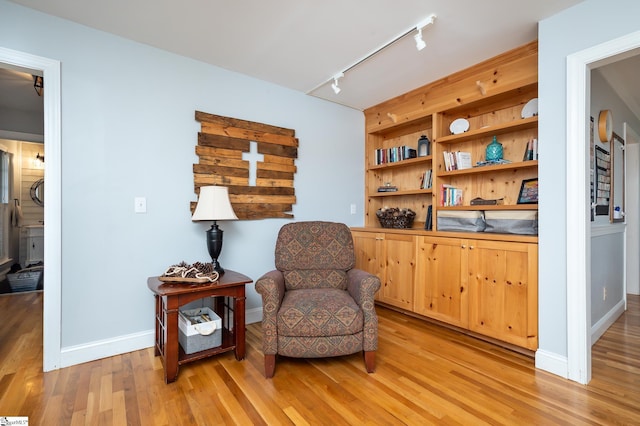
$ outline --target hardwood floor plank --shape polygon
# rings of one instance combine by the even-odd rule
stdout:
[[[239,363],[231,352],[180,367],[179,380],[168,385],[164,383],[162,364],[151,348],[120,355],[42,374],[41,322],[42,298],[41,292],[20,295],[0,296],[0,308],[9,319],[0,324],[0,416],[28,416],[31,425],[308,425],[474,425],[490,424],[599,425],[640,424],[640,296],[629,296],[628,309],[592,348],[593,378],[589,385],[583,386],[535,369],[532,358],[439,326],[383,308],[379,308],[379,345],[376,373],[366,374],[362,354],[335,358],[302,360],[282,357],[278,359],[274,379],[265,379],[260,324],[249,324],[246,335],[246,359]]]

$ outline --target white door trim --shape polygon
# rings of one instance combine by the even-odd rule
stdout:
[[[590,109],[590,69],[622,59],[619,55],[632,56],[632,50],[640,47],[640,31],[577,52],[567,57],[567,148],[566,152],[567,164],[566,192],[567,196],[566,221],[567,230],[566,241],[571,243],[571,247],[567,247],[567,336],[568,378],[583,384],[589,383],[591,376],[591,315],[590,236],[590,207],[588,162],[589,158],[587,150]]]
[[[61,195],[61,85],[60,62],[54,60],[0,47],[0,62],[12,66],[41,72],[45,82],[43,101],[44,107],[44,136],[46,153],[45,172],[45,196],[46,204],[44,210],[44,274],[46,282],[44,289],[43,328],[43,368],[45,372],[60,368],[61,364],[61,251],[62,244],[61,229],[62,216]]]

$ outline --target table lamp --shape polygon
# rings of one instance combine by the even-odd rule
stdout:
[[[222,249],[223,237],[223,231],[218,227],[217,220],[236,220],[238,219],[230,203],[228,192],[228,188],[223,186],[204,186],[200,188],[200,192],[196,208],[191,221],[213,221],[211,228],[206,232],[207,238],[207,247],[212,260],[213,269],[220,274],[224,274],[224,269],[219,265],[218,258]]]

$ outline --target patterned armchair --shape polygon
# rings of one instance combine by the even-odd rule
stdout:
[[[316,358],[346,355],[364,351],[365,369],[371,374],[375,369],[375,352],[377,348],[378,323],[374,305],[374,296],[380,287],[380,282],[377,276],[355,269],[355,257],[352,237],[349,228],[344,224],[317,221],[313,222],[295,222],[283,226],[278,235],[275,251],[275,270],[267,273],[256,281],[255,289],[262,296],[263,308],[263,350],[265,357],[265,374],[267,378],[273,377],[277,354],[290,357],[307,358]]]

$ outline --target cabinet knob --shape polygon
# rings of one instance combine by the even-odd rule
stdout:
[[[466,248],[466,245],[462,244],[464,245],[461,245],[461,248],[464,249]]]
[[[469,248],[470,250],[474,249],[474,246],[471,245]]]

